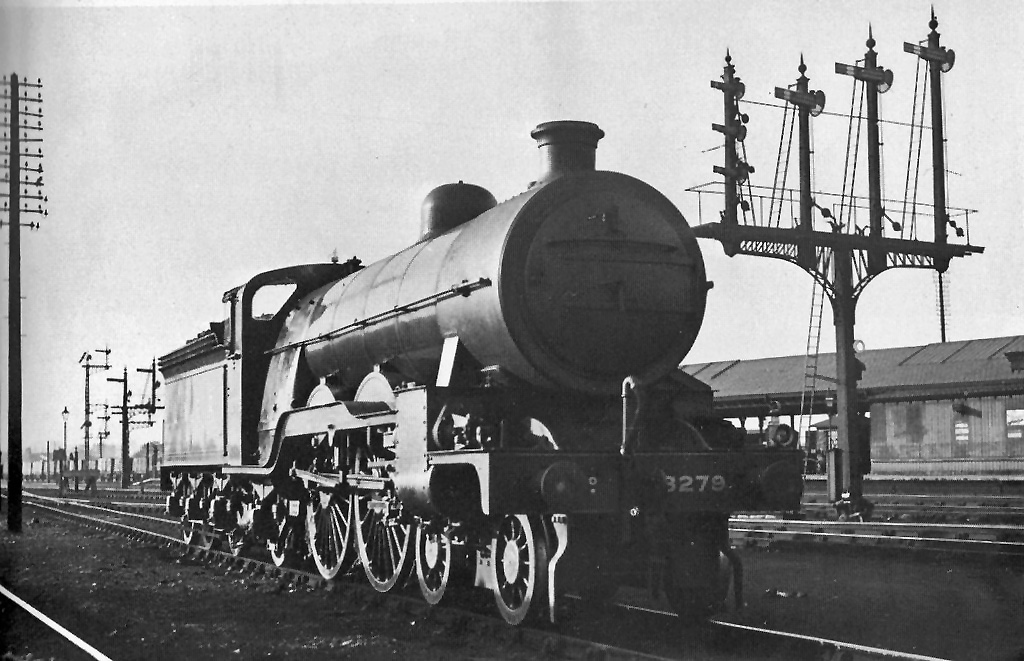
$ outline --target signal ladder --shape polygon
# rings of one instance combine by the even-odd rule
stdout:
[[[807,444],[807,435],[812,415],[818,377],[818,361],[820,345],[823,307],[825,296],[825,291],[821,284],[815,278],[812,291],[812,298],[805,354],[804,380],[801,392],[800,417],[798,431],[804,437],[804,448]]]

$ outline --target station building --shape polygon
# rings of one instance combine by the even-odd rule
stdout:
[[[856,355],[864,368],[858,387],[858,409],[870,418],[871,470],[875,476],[946,477],[1024,477],[1024,335],[862,351]],[[762,429],[775,417],[795,427],[801,412],[801,399],[812,401],[815,420],[835,411],[835,354],[819,354],[816,364],[805,355],[684,365],[681,369],[714,388],[716,415],[745,422],[746,426],[754,419]],[[813,394],[803,388],[807,371],[817,375]],[[813,448],[817,437],[827,438],[827,434],[809,435]],[[816,426],[828,429],[827,421]]]

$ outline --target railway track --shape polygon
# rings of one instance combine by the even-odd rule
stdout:
[[[892,494],[888,495],[871,495],[867,497],[873,506],[872,519],[890,521],[966,523],[989,524],[1024,525],[1024,499],[1013,496],[1002,496],[954,497],[931,494]],[[805,496],[801,504],[802,512],[811,518],[826,519],[834,516],[834,508],[824,494],[810,494]]]
[[[853,544],[880,547],[1012,555],[1024,553],[1024,526],[1018,525],[896,521],[835,521],[820,519],[801,520],[760,515],[735,515],[730,520],[730,533],[734,546],[751,546],[786,543]],[[164,505],[162,494],[144,494],[121,490],[98,499],[106,505],[90,505],[153,518],[165,525],[178,526],[178,521],[162,516]],[[67,496],[63,501],[79,503],[84,507],[95,501],[89,498]],[[61,498],[34,494],[58,502]]]
[[[893,522],[814,521],[752,516],[735,516],[730,521],[730,535],[734,545],[763,545],[781,543],[857,544],[868,546],[962,552],[977,552],[998,555],[1011,555],[1024,554],[1024,526],[997,525]]]
[[[713,658],[721,660],[759,658],[769,650],[777,658],[842,660],[877,659],[900,659],[930,661],[937,658],[758,627],[726,619],[714,619],[698,629],[682,626],[673,612],[620,601],[617,612],[640,618],[637,625],[642,629],[663,632],[668,628],[688,631],[689,638],[680,649],[659,649],[653,653],[639,648],[650,647],[650,640],[641,636],[642,644],[624,647],[588,635],[588,631],[600,631],[602,627],[579,629],[581,635],[568,635],[546,628],[519,627],[512,634],[517,642],[544,655],[558,654],[563,658],[598,659],[668,659]],[[328,585],[316,572],[276,567],[270,562],[186,545],[177,534],[178,523],[165,517],[126,511],[115,507],[92,504],[81,500],[31,495],[26,500],[26,505],[38,508],[54,516],[137,540],[182,549],[182,558],[190,558],[227,571],[237,571],[275,581],[286,581],[313,589]],[[495,622],[491,615],[458,606],[431,609],[433,618],[478,618],[505,631],[504,623]],[[403,609],[427,609],[419,597],[390,596],[406,602]],[[353,582],[345,588],[366,591],[370,600],[380,596],[360,582]]]
[[[864,497],[874,505],[874,519],[926,522],[975,523],[1024,525],[1024,482],[1018,479],[1004,480],[962,480],[920,479],[908,480],[877,478],[864,481]],[[835,513],[827,495],[825,480],[809,475],[804,482],[804,492],[801,505],[804,512],[817,518],[827,518]]]

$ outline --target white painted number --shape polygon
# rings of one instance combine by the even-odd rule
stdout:
[[[715,492],[720,492],[726,490],[726,481],[723,475],[681,475],[677,476],[669,475],[665,475],[665,482],[668,493],[688,493],[703,492],[707,490],[710,484],[710,489]]]

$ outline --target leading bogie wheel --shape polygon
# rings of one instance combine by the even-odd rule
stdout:
[[[518,625],[531,616],[536,616],[547,601],[548,546],[545,532],[539,519],[519,514],[505,516],[499,523],[491,542],[491,562],[493,593],[499,612],[508,623]]]
[[[347,493],[314,490],[311,495],[307,518],[307,528],[310,553],[321,576],[329,580],[348,570],[355,563],[356,552],[353,546],[353,523],[355,515],[354,506],[355,498]]]
[[[416,572],[421,593],[428,604],[435,605],[441,601],[448,587],[454,558],[452,541],[450,535],[442,527],[425,522],[416,527],[415,554]]]
[[[387,592],[404,584],[410,569],[409,555],[411,535],[411,526],[394,520],[388,516],[388,506],[386,501],[374,500],[368,497],[359,497],[356,506],[356,511],[358,523],[356,531],[360,559],[369,583],[379,592]]]

